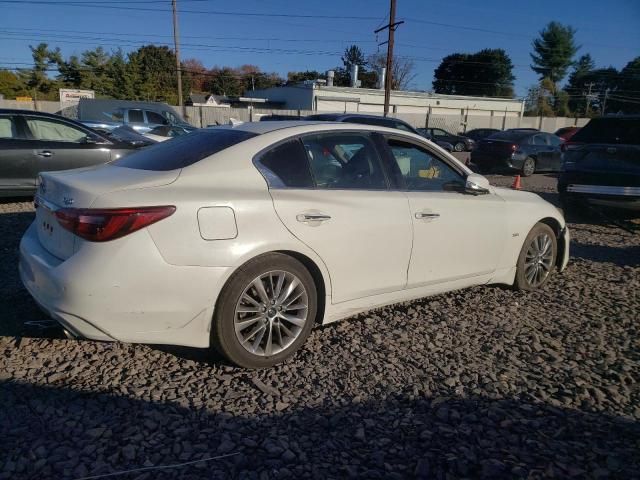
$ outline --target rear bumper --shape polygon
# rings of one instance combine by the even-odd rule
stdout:
[[[213,309],[217,296],[229,273],[228,267],[181,267],[168,264],[162,258],[146,230],[142,230],[121,239],[98,244],[88,242],[75,254],[64,261],[50,254],[41,246],[34,223],[21,240],[19,269],[22,282],[40,307],[74,336],[97,340],[115,340],[134,343],[169,344],[203,347],[209,346],[209,332]]]
[[[588,183],[569,175],[564,174],[560,176],[558,183],[558,191],[563,199],[578,202],[582,201],[586,203],[603,206],[628,210],[640,211],[640,186],[630,185],[612,185]]]
[[[524,159],[513,158],[510,156],[497,156],[489,154],[472,151],[471,156],[471,163],[472,163],[487,171],[503,171],[522,170]]]

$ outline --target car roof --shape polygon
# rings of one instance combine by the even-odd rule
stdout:
[[[273,132],[282,132],[289,129],[291,135],[311,133],[323,130],[349,130],[376,131],[393,134],[402,134],[412,136],[421,140],[425,138],[412,132],[404,131],[384,126],[342,122],[317,121],[309,120],[303,120],[299,121],[250,122],[239,123],[234,125],[225,125],[208,128],[213,129],[230,129],[254,133],[258,135],[267,134]]]
[[[45,116],[53,118],[62,118],[68,120],[73,120],[66,117],[61,116],[61,115],[44,112],[27,109],[12,109],[0,108],[0,114],[17,114],[22,115],[26,114],[31,115],[38,115]]]

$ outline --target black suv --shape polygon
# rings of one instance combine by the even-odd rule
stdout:
[[[581,203],[587,203],[640,211],[640,115],[632,116],[607,116],[593,119],[567,142],[563,146],[563,156],[562,169],[558,181],[558,191],[565,211],[569,211]]]

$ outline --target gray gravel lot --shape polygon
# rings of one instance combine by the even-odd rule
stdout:
[[[0,478],[80,478],[123,470],[195,461],[223,455],[231,456],[163,470],[140,471],[109,478],[244,478],[488,478],[640,478],[640,354],[638,328],[640,304],[640,235],[593,220],[572,224],[572,260],[566,272],[555,276],[543,291],[529,294],[496,287],[480,287],[389,307],[313,331],[304,349],[284,365],[257,372],[234,368],[200,350],[64,340],[58,328],[42,329],[26,322],[44,319],[20,284],[16,270],[18,241],[34,215],[29,203],[0,203]],[[523,180],[524,186],[555,202],[555,180],[552,176],[538,175]],[[493,176],[492,182],[509,186],[513,178]]]

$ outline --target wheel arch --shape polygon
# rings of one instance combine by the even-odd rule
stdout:
[[[556,257],[556,267],[560,269],[565,250],[568,246],[565,243],[565,239],[562,233],[563,228],[560,222],[556,218],[552,217],[546,217],[542,219],[537,223],[542,223],[550,227],[553,231],[556,237],[558,251]]]
[[[323,273],[319,266],[311,258],[304,254],[293,250],[276,250],[275,253],[280,253],[291,257],[299,261],[308,270],[312,277],[317,291],[317,303],[316,323],[322,323],[324,316],[326,306],[327,288]]]

